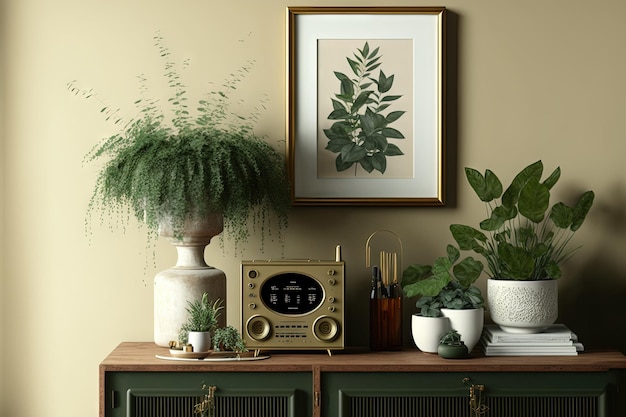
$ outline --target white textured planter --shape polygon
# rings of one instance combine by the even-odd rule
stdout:
[[[457,331],[460,335],[462,340],[470,353],[481,338],[484,324],[484,308],[468,309],[461,309],[461,310],[442,308],[441,311],[444,317],[448,317],[450,321],[450,325],[452,329]]]
[[[451,329],[449,317],[425,317],[418,314],[413,314],[411,326],[413,339],[415,344],[422,352],[433,353],[437,353],[440,337]]]
[[[491,318],[503,330],[510,333],[538,333],[556,321],[558,314],[558,282],[554,280],[524,281],[488,279],[487,291],[488,305]]]
[[[204,248],[209,244],[212,237],[218,235],[223,229],[223,220],[221,214],[215,214],[199,220],[190,220],[185,223],[183,237],[176,237],[167,221],[163,221],[160,230],[160,235],[166,237],[176,247],[178,256],[176,265],[157,274],[154,280],[154,341],[157,345],[165,347],[169,346],[169,342],[177,340],[181,326],[187,321],[187,312],[188,302],[200,300],[204,293],[208,293],[210,300],[214,301],[218,299],[222,299],[224,308],[218,320],[218,327],[224,327],[226,322],[226,277],[223,271],[207,265],[204,259]]]
[[[210,351],[212,347],[211,344],[211,332],[200,332],[190,331],[188,334],[188,344],[191,344],[193,348],[193,352],[206,352]]]

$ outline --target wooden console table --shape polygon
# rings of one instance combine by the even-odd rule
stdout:
[[[620,417],[626,415],[626,357],[619,352],[609,351],[586,352],[573,357],[485,357],[476,352],[468,359],[448,360],[413,349],[397,352],[340,351],[329,357],[325,352],[301,353],[270,352],[268,359],[249,361],[214,362],[198,360],[190,362],[158,359],[156,355],[168,355],[168,349],[146,342],[125,342],[116,347],[100,365],[100,417],[192,417],[194,404],[202,397],[202,384],[216,386],[217,417],[384,417],[445,416],[528,417],[533,416],[568,417]],[[481,410],[470,411],[470,389],[480,396]]]

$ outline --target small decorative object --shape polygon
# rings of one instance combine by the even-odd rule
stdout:
[[[484,301],[480,289],[472,284],[480,277],[484,264],[469,257],[459,261],[460,253],[458,249],[452,245],[447,245],[447,256],[437,258],[432,265],[412,264],[404,270],[401,283],[404,292],[407,297],[420,296],[416,303],[416,307],[420,308],[421,316],[434,318],[446,316],[450,325],[459,330],[470,352],[481,337],[484,321]],[[431,341],[431,349],[439,340],[441,333],[431,333],[427,336]],[[421,332],[426,330],[413,326],[411,330]]]
[[[215,404],[215,393],[218,387],[214,386],[208,386],[203,384],[202,390],[206,391],[202,401],[194,405],[194,414],[198,414],[201,417],[215,417],[216,413]]]
[[[568,244],[576,231],[580,228],[593,204],[594,191],[586,191],[579,195],[576,203],[571,207],[561,202],[550,205],[551,190],[560,178],[561,172],[558,167],[543,181],[543,161],[537,161],[521,170],[505,190],[495,173],[487,169],[484,175],[472,168],[464,168],[467,180],[476,194],[487,206],[488,217],[479,223],[480,230],[470,226],[458,224],[451,225],[450,230],[460,249],[473,251],[486,259],[488,278],[488,302],[492,320],[506,331],[515,332],[538,332],[555,321],[557,316],[557,282],[541,282],[560,279],[562,274],[561,265],[571,257],[576,248],[568,248]],[[507,284],[499,285],[494,280],[521,282],[529,281],[529,285]]]
[[[141,98],[135,102],[139,109],[137,118],[126,121],[119,111],[105,105],[101,112],[122,130],[95,146],[85,157],[87,162],[104,160],[105,164],[99,173],[87,213],[89,219],[97,209],[102,211],[101,218],[118,217],[124,222],[134,216],[150,230],[149,237],[156,238],[160,233],[172,240],[177,247],[179,258],[176,266],[165,273],[167,280],[155,279],[155,343],[166,347],[182,323],[184,303],[208,291],[213,298],[225,299],[225,276],[221,271],[207,266],[203,259],[204,249],[212,237],[221,233],[233,240],[236,248],[247,240],[252,230],[261,232],[261,242],[268,232],[281,239],[291,202],[289,180],[284,156],[253,132],[254,123],[258,120],[258,107],[249,115],[238,115],[229,108],[231,96],[252,65],[247,64],[228,79],[219,90],[209,92],[196,104],[197,115],[193,116],[189,107],[187,91],[175,63],[170,61],[170,53],[159,34],[155,38],[157,49],[165,62],[165,74],[172,95],[168,100],[147,97],[146,79],[141,79]],[[73,94],[102,101],[92,91],[79,88],[72,82],[67,87]],[[173,107],[164,113],[162,103],[168,103]],[[197,230],[200,225],[200,236],[193,236]],[[183,248],[194,245],[192,251]],[[189,239],[197,240],[191,245]]]
[[[461,339],[461,335],[457,331],[453,329],[441,336],[440,341],[437,352],[442,357],[448,359],[457,359],[466,358],[468,355],[468,348]]]
[[[217,327],[218,318],[223,308],[221,300],[217,300],[213,302],[210,301],[207,293],[204,293],[201,299],[188,302],[187,313],[188,311],[188,321],[180,327],[179,342],[185,344],[189,344],[193,346],[193,352],[208,352],[211,348],[211,336]]]
[[[371,273],[372,284],[370,292],[370,349],[377,351],[392,350],[402,350],[402,296],[398,282],[398,268],[401,268],[402,244],[398,236],[389,230],[380,230],[371,234],[366,242],[366,267],[369,268],[371,263],[371,240],[378,232],[386,232],[392,235],[398,248],[400,259],[398,259],[398,252],[391,252],[387,250],[381,250],[379,254],[379,265],[372,266]]]
[[[234,327],[229,325],[222,328],[217,328],[214,333],[213,340],[213,347],[214,351],[231,351],[237,353],[247,352],[248,351],[239,331]]]

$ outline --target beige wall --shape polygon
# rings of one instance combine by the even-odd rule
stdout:
[[[94,88],[110,104],[131,109],[137,90],[136,75],[143,73],[158,81],[161,63],[152,45],[152,36],[159,29],[177,58],[190,58],[189,85],[201,91],[209,80],[219,82],[248,58],[258,61],[243,94],[253,100],[267,92],[269,103],[258,130],[277,140],[284,139],[285,110],[284,39],[284,10],[287,5],[381,5],[388,1],[283,1],[233,0],[226,2],[191,0],[167,1],[7,0],[0,16],[4,48],[0,68],[0,133],[2,225],[1,231],[0,332],[0,414],[4,417],[80,417],[97,415],[98,363],[121,341],[152,340],[152,275],[174,263],[174,250],[162,241],[157,246],[156,266],[146,253],[144,232],[132,227],[124,234],[95,225],[91,236],[85,237],[84,214],[95,176],[95,166],[82,166],[82,156],[99,138],[115,131],[97,114],[98,106],[68,94],[65,85],[75,79],[86,88]],[[597,205],[576,240],[585,246],[572,261],[561,284],[561,319],[575,329],[587,346],[614,346],[626,351],[622,328],[624,312],[612,311],[620,321],[604,321],[605,307],[626,300],[626,231],[625,104],[626,90],[624,46],[626,3],[619,0],[503,1],[499,0],[399,1],[395,5],[446,6],[453,14],[458,40],[458,93],[455,153],[454,181],[459,183],[447,208],[299,208],[293,211],[286,239],[285,257],[332,258],[336,244],[341,244],[347,265],[348,343],[366,345],[366,336],[352,323],[366,319],[368,278],[364,270],[364,246],[367,235],[380,228],[395,230],[404,242],[406,262],[429,262],[451,239],[446,227],[453,222],[473,221],[484,213],[461,177],[462,167],[491,168],[507,179],[525,164],[542,158],[548,170],[560,165],[563,171],[558,197],[567,198],[572,190],[595,189]],[[207,260],[230,275],[228,321],[238,326],[238,253],[222,254],[216,243],[207,250]],[[244,256],[251,258],[276,257],[281,247],[272,244],[263,255],[252,240]],[[414,309],[407,301],[406,318]]]

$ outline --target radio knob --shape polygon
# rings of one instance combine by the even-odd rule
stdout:
[[[255,284],[251,282],[252,283],[248,283],[248,287],[252,289],[253,288],[255,287]]]
[[[248,273],[248,277],[252,279],[256,278],[258,276],[258,272],[255,270],[250,270]]]
[[[335,297],[331,296],[328,298],[328,302],[330,303],[334,303],[335,301]]]
[[[336,274],[336,271],[334,269],[330,269],[327,271],[327,275],[332,276]]]
[[[248,306],[250,309],[254,309],[256,308],[256,304],[254,303],[249,303]]]
[[[334,305],[332,305],[328,307],[328,310],[331,312],[335,312],[336,308]]]
[[[336,280],[332,278],[328,280],[329,285],[334,285],[336,284]]]

